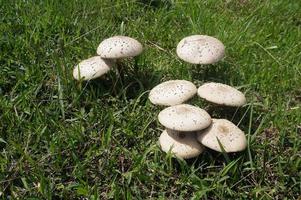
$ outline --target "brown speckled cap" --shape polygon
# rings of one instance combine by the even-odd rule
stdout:
[[[109,71],[112,66],[113,66],[114,62],[111,60],[103,59],[99,56],[95,56],[88,59],[82,61],[77,65],[74,67],[73,72],[73,77],[77,80],[84,79],[82,80],[87,80],[94,79],[101,76]]]
[[[226,153],[227,152],[236,152],[241,151],[245,149],[247,145],[247,140],[245,135],[243,131],[239,129],[236,125],[229,121],[225,119],[212,119],[212,123],[210,127],[209,127],[205,130],[200,132],[198,136],[198,141],[202,143],[205,146],[216,151],[222,152],[218,140],[219,140],[223,147]]]
[[[202,145],[198,143],[195,134],[189,133],[191,134],[186,134],[181,137],[179,134],[175,134],[170,130],[164,130],[160,136],[159,141],[162,151],[166,152],[166,153],[170,151],[172,153],[177,157],[180,158],[187,159],[195,157],[202,153],[204,149]]]
[[[212,83],[206,83],[199,87],[197,92],[200,97],[205,99],[210,102],[220,105],[230,106],[237,107],[244,106],[242,105],[246,104],[246,99],[244,94],[236,89],[228,85],[224,84],[211,82]]]
[[[117,59],[122,58],[133,57],[138,55],[142,52],[143,48],[141,43],[135,39],[125,36],[115,36],[104,40],[100,43],[97,49],[97,54],[101,56],[103,58]]]
[[[212,64],[217,62],[223,58],[225,52],[225,48],[222,42],[215,38],[210,36],[204,35],[194,35],[183,38],[178,44],[177,47],[177,55],[183,60],[190,63],[195,64]]]
[[[211,124],[211,118],[209,114],[204,110],[198,107],[186,104],[179,104],[181,105],[177,105],[166,108],[159,113],[158,118],[159,122],[164,126],[169,129],[177,131],[185,131],[183,132],[196,131],[201,130],[207,127]]]
[[[196,94],[197,90],[196,86],[191,82],[190,81],[182,80],[171,80],[162,83],[158,85],[151,90],[149,94],[149,100],[154,104],[159,105],[170,106],[180,104],[188,100],[194,96]]]

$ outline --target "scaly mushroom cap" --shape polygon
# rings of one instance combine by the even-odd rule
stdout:
[[[125,36],[115,36],[104,40],[100,43],[97,49],[97,54],[101,56],[103,58],[118,59],[122,58],[133,57],[139,55],[142,51],[143,49],[142,44],[135,39]]]
[[[205,130],[200,132],[198,135],[198,141],[202,143],[205,146],[216,151],[221,152],[222,152],[220,145],[218,141],[219,140],[221,144],[225,151],[226,152],[236,152],[241,151],[245,149],[247,145],[247,140],[245,135],[243,131],[239,129],[236,125],[229,121],[225,119],[212,119],[212,123],[210,127]]]
[[[150,91],[149,96],[149,100],[154,104],[159,105],[170,106],[180,104],[186,101],[191,98],[196,94],[197,90],[196,86],[192,83],[188,81],[184,80],[171,80],[162,83],[156,86]]]
[[[166,108],[159,113],[158,118],[159,122],[164,126],[169,129],[177,131],[185,131],[187,132],[192,131],[196,131],[201,130],[207,127],[211,124],[211,118],[209,114],[204,110],[198,107],[186,104],[179,104],[181,105],[177,105]]]
[[[113,66],[114,62],[110,60],[104,59],[103,59],[99,56],[95,56],[88,59],[82,61],[77,65],[74,67],[73,72],[73,77],[77,80],[84,79],[82,80],[87,80],[94,79],[101,76],[109,71],[112,66]]]
[[[204,35],[194,35],[183,38],[178,44],[177,47],[177,55],[183,60],[190,63],[195,64],[212,64],[217,62],[223,58],[225,52],[225,48],[222,42],[215,38],[210,36]]]
[[[180,135],[176,133],[173,133],[169,130],[164,130],[160,136],[159,141],[162,151],[167,152],[171,151],[176,157],[186,159],[192,158],[197,156],[203,152],[203,147],[197,141],[195,134],[193,133],[188,134]]]
[[[236,89],[232,87],[225,84],[210,82],[212,83],[206,83],[199,87],[198,90],[198,96],[205,99],[210,102],[220,105],[231,106],[238,107],[242,106],[246,103],[246,99],[244,94]]]

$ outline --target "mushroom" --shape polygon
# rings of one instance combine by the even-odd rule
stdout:
[[[236,152],[241,151],[245,149],[247,145],[247,140],[245,135],[243,131],[239,129],[236,125],[229,121],[225,119],[212,119],[212,123],[210,127],[206,129],[202,132],[199,132],[197,138],[200,143],[209,148],[219,152],[223,152],[220,146],[221,144],[226,153],[227,152]]]
[[[186,159],[192,158],[197,156],[203,152],[203,146],[199,144],[196,138],[195,134],[187,134],[183,137],[173,131],[166,129],[161,134],[159,139],[159,143],[162,150],[167,153],[167,152],[171,151],[176,157]]]
[[[219,83],[209,82],[211,83],[206,83],[199,87],[197,92],[199,97],[203,98],[208,101],[219,105],[223,105],[227,106],[238,107],[242,106],[246,103],[246,99],[244,94],[238,90],[228,85]]]
[[[97,53],[100,57],[110,59],[116,59],[117,71],[118,75],[121,79],[122,80],[123,79],[123,75],[121,72],[121,66],[120,59],[125,58],[133,57],[138,55],[142,53],[143,49],[142,44],[138,41],[137,40],[130,37],[124,36],[113,36],[102,41],[99,45],[97,49]]]
[[[171,80],[162,83],[156,86],[150,91],[149,95],[149,99],[153,104],[157,105],[170,106],[180,104],[186,101],[191,98],[196,94],[197,90],[196,86],[191,82],[190,81],[182,80]]]
[[[113,36],[102,41],[99,45],[97,49],[97,54],[101,56],[102,58],[115,59],[125,58],[137,56],[138,55],[142,52],[143,48],[141,43],[135,39],[125,36]]]
[[[217,62],[223,58],[224,56],[225,51],[225,47],[222,42],[215,38],[210,36],[204,35],[193,35],[184,38],[178,43],[176,51],[178,56],[183,60],[190,63],[195,64],[212,64]]]
[[[87,80],[94,79],[101,76],[109,71],[112,66],[113,66],[114,62],[111,60],[103,59],[99,56],[95,56],[88,59],[82,61],[77,65],[74,67],[73,72],[73,77],[77,80],[82,80],[80,79]]]
[[[166,127],[166,131],[162,133],[159,140],[161,148],[165,152],[169,151],[169,150],[177,156],[183,158],[183,159],[195,157],[201,153],[203,148],[196,144],[196,132],[203,129],[207,127],[211,124],[211,118],[209,114],[204,110],[200,108],[191,105],[185,104],[181,104],[166,108],[159,113],[158,119],[161,124]],[[181,151],[186,148],[186,153]]]

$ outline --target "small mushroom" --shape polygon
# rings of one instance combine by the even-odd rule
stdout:
[[[223,58],[224,56],[225,51],[225,47],[222,42],[215,38],[210,36],[204,35],[193,35],[184,38],[178,43],[176,52],[179,57],[180,58],[185,61],[194,64],[212,64],[217,62]]]
[[[198,107],[186,104],[179,104],[181,105],[177,105],[166,108],[159,113],[158,118],[159,122],[164,126],[169,129],[177,131],[181,131],[188,132],[201,130],[207,128],[211,123],[211,118],[209,114],[204,110]]]
[[[74,67],[73,72],[73,77],[77,80],[82,80],[80,79],[87,80],[94,79],[101,76],[109,71],[112,66],[113,66],[114,62],[111,60],[103,59],[99,56],[95,56],[88,59],[82,61],[77,65]]]
[[[109,38],[102,41],[99,45],[97,49],[97,54],[101,56],[102,58],[115,59],[125,58],[132,57],[139,55],[142,51],[143,49],[142,44],[135,39],[125,36],[114,36]]]
[[[247,140],[245,135],[243,131],[239,129],[236,125],[229,121],[225,119],[212,119],[212,123],[211,126],[203,131],[198,133],[198,137],[197,138],[200,143],[209,148],[219,152],[223,152],[220,146],[220,143],[225,151],[226,152],[236,152],[241,151],[245,149],[247,145]]]
[[[149,99],[153,104],[157,105],[170,106],[180,104],[188,100],[194,96],[196,94],[197,90],[196,86],[191,82],[190,81],[182,80],[171,80],[162,83],[156,86],[150,91],[149,95]]]
[[[162,150],[167,153],[169,151],[179,158],[187,159],[195,157],[202,153],[204,148],[198,143],[196,139],[196,135],[194,133],[182,135],[181,136],[178,132],[167,129],[161,133],[159,140],[159,143]]]
[[[227,106],[238,107],[242,106],[246,103],[246,99],[244,94],[238,90],[228,85],[219,83],[209,82],[211,83],[206,83],[199,87],[197,92],[199,97],[203,98],[208,101],[219,105],[223,105]]]

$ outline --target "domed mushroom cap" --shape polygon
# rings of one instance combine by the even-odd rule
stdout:
[[[204,35],[194,35],[183,38],[178,44],[177,47],[177,55],[183,60],[190,63],[195,64],[212,64],[217,62],[223,58],[225,52],[225,48],[222,42],[215,38],[210,36]]]
[[[205,146],[216,151],[222,152],[218,140],[219,140],[223,147],[226,153],[227,152],[236,152],[241,151],[245,149],[247,145],[247,140],[245,135],[243,131],[239,129],[236,125],[229,121],[225,119],[212,119],[212,123],[210,127],[202,132],[200,132],[197,139],[200,142]]]
[[[228,85],[224,84],[211,82],[212,83],[206,83],[199,87],[197,92],[200,97],[205,99],[210,102],[220,105],[233,106],[238,107],[242,106],[246,103],[246,99],[244,94],[238,90]]]
[[[197,90],[196,86],[191,82],[190,81],[182,80],[171,80],[162,83],[156,86],[150,91],[149,96],[149,100],[154,104],[159,105],[170,106],[180,104],[186,101],[191,98],[196,94]]]
[[[203,152],[203,147],[197,141],[195,134],[191,134],[193,133],[183,135],[182,137],[177,134],[173,134],[166,130],[164,130],[160,136],[159,141],[162,151],[166,152],[166,153],[170,151],[177,157],[181,158],[186,159],[192,158],[197,156]]]
[[[113,66],[114,62],[110,60],[103,59],[99,56],[95,56],[88,59],[81,61],[79,64],[74,67],[73,72],[73,77],[77,80],[84,79],[82,80],[87,80],[94,79],[101,76],[109,71],[112,66]]]
[[[97,49],[97,54],[101,56],[103,58],[117,59],[122,58],[133,57],[139,55],[142,51],[143,49],[142,44],[135,39],[125,36],[115,36],[104,40],[100,43]]]
[[[164,126],[169,129],[177,131],[187,131],[185,132],[196,131],[201,130],[207,127],[211,124],[211,118],[209,114],[204,110],[198,107],[186,104],[179,104],[181,105],[177,105],[166,108],[159,113],[158,118],[159,122]]]

